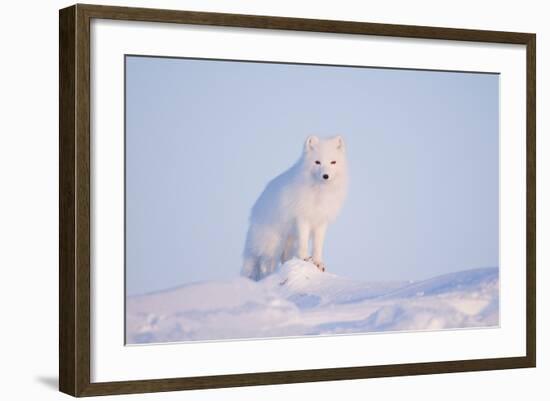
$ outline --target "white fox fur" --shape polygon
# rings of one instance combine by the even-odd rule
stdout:
[[[305,260],[310,260],[321,270],[325,270],[322,254],[325,235],[328,224],[338,215],[347,192],[348,176],[344,139],[340,136],[325,139],[311,136],[306,139],[302,155],[298,161],[286,171],[270,181],[252,208],[250,223],[245,245],[243,266],[241,274],[254,280],[259,280],[273,272],[278,265],[294,257]],[[310,257],[309,250],[310,239],[312,252]]]

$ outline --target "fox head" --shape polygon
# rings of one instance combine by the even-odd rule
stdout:
[[[304,168],[310,179],[321,184],[327,184],[340,181],[345,181],[347,178],[347,165],[344,140],[341,136],[337,136],[325,139],[321,139],[316,136],[309,136],[305,141],[302,161],[304,164]]]

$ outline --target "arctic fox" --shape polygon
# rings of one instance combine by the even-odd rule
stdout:
[[[259,280],[273,272],[278,265],[294,257],[312,262],[322,271],[326,270],[322,257],[323,245],[327,226],[338,214],[347,193],[348,175],[344,139],[340,136],[324,139],[309,135],[305,142],[302,155],[296,163],[286,171],[270,181],[252,208],[243,257],[244,259],[241,274],[254,280]],[[310,238],[312,245],[312,252],[310,257],[309,250]]]

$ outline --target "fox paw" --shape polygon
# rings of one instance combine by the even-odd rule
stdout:
[[[312,257],[309,257],[303,260],[314,264],[321,272],[325,272],[326,268],[325,264],[323,262],[319,261],[315,261]]]

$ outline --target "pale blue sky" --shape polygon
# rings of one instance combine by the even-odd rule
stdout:
[[[325,261],[329,271],[342,276],[368,281],[423,279],[448,272],[498,264],[498,130],[499,76],[494,74],[465,73],[160,58],[126,57],[126,273],[128,295],[149,292],[196,281],[231,278],[238,275],[250,208],[268,181],[291,165],[299,157],[304,139],[311,134],[322,136],[342,135],[347,142],[351,189],[338,221],[329,227],[325,247]]]

